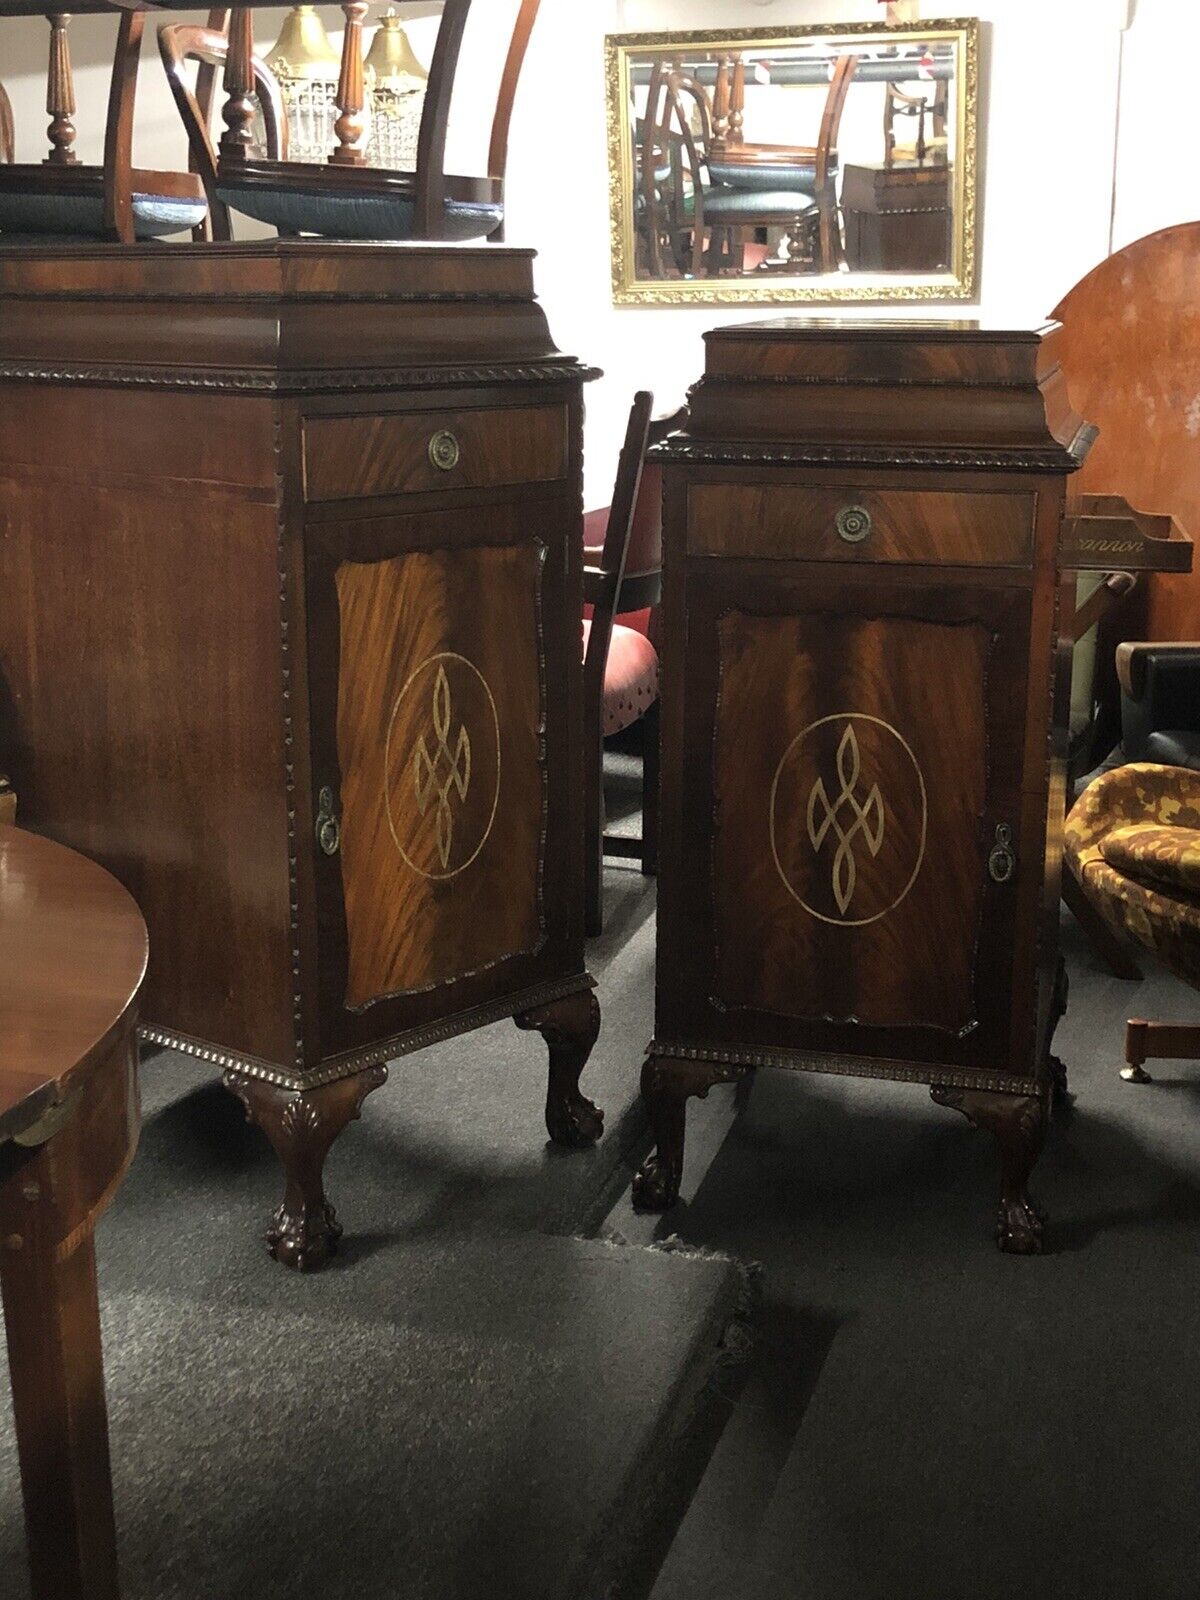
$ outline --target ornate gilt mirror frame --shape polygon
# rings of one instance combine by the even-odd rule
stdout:
[[[977,287],[976,205],[977,175],[976,110],[978,82],[978,21],[970,18],[944,18],[903,28],[880,23],[807,25],[784,29],[702,30],[691,32],[614,34],[606,37],[606,57],[613,298],[617,305],[680,305],[860,302],[942,302],[974,300]],[[949,47],[953,54],[953,104],[950,116],[953,138],[946,157],[951,220],[948,270],[847,271],[844,250],[839,270],[777,271],[707,276],[649,277],[639,270],[635,218],[634,128],[631,120],[635,77],[644,78],[652,63],[705,55],[709,67],[725,53],[779,54],[825,35],[839,52],[851,53],[856,42],[877,51],[882,41],[899,46],[921,42]]]

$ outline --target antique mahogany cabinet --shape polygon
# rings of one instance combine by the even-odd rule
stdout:
[[[1114,565],[1086,524],[1112,532],[1112,518],[1063,515],[1067,481],[1091,441],[1040,334],[953,323],[816,322],[745,325],[711,332],[687,430],[657,448],[665,476],[662,820],[655,1035],[642,1081],[658,1144],[638,1175],[635,1198],[646,1209],[667,1207],[679,1193],[686,1098],[762,1065],[930,1083],[934,1097],[997,1135],[1002,1171],[998,1243],[1018,1253],[1040,1249],[1041,1223],[1026,1189],[1041,1144],[1052,1091],[1051,1033],[1066,998],[1056,944],[1069,655],[1058,646],[1057,620],[1063,568]],[[1127,539],[1117,565],[1143,564]]]
[[[551,1057],[546,1125],[560,1143],[594,1141],[602,1119],[577,1086],[600,1021],[583,955],[581,695],[581,385],[588,372],[556,350],[532,291],[531,251],[272,241],[257,245],[0,250],[0,755],[19,795],[24,823],[98,858],[132,890],[150,927],[143,1038],[211,1060],[271,1140],[285,1168],[286,1195],[268,1236],[276,1258],[299,1268],[319,1264],[340,1233],[321,1181],[326,1151],[398,1054],[508,1015],[545,1036]]]

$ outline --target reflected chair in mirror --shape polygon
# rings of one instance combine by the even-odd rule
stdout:
[[[118,22],[102,164],[81,164],[75,151],[75,93],[67,34],[69,15],[50,14],[50,43],[47,98],[49,155],[38,163],[4,162],[0,167],[0,244],[80,240],[131,243],[189,233],[206,219],[207,204],[202,183],[194,173],[144,170],[132,166],[133,120],[145,14],[123,9]]]
[[[324,164],[258,158],[253,151],[254,96],[252,10],[237,7],[232,12],[224,80],[227,102],[222,113],[226,124],[218,149],[218,194],[226,206],[288,234],[311,234],[337,239],[461,241],[503,238],[508,135],[515,95],[540,0],[520,0],[503,65],[492,123],[486,176],[459,176],[445,173],[447,135],[455,77],[472,0],[445,0],[423,103],[415,172],[369,167],[366,149],[368,125],[364,79],[363,22],[368,8],[364,0],[342,5],[345,20],[335,128],[336,144]],[[478,26],[487,27],[494,4],[479,7]]]
[[[15,160],[15,132],[13,112],[10,99],[4,86],[0,83],[0,164],[12,164]]]
[[[659,722],[657,650],[653,639],[656,610],[661,594],[662,532],[662,480],[659,465],[645,459],[647,449],[684,424],[686,409],[652,419],[653,395],[643,390],[634,397],[609,509],[590,512],[584,518],[584,599],[590,613],[583,626],[585,747],[585,930],[590,937],[603,931],[603,858],[636,859],[647,876],[657,871]],[[603,742],[638,724],[642,738],[641,837],[604,833]]]
[[[651,276],[662,276],[666,257],[678,275],[700,277],[705,269],[706,221],[705,217],[706,153],[711,141],[711,116],[707,91],[696,78],[672,62],[655,62],[648,90],[642,157],[637,166],[640,183],[639,197],[646,222]]]
[[[735,230],[776,226],[788,230],[788,267],[812,264],[825,274],[845,270],[846,264],[839,214],[837,187],[839,168],[838,138],[847,95],[859,57],[846,52],[836,58],[814,147],[748,143],[744,141],[745,66],[740,56],[726,55],[719,60],[713,117],[718,130],[707,156],[707,170],[712,186],[704,200],[705,217],[713,227]],[[815,246],[805,235],[815,222],[817,234]]]
[[[1134,938],[1153,953],[1166,969],[1192,986],[1200,989],[1200,772],[1189,768],[1134,762],[1105,773],[1084,791],[1067,820],[1064,841],[1064,865],[1089,903],[1117,936]],[[1130,1018],[1126,1028],[1124,1079],[1131,1082],[1149,1082],[1146,1059],[1200,1059],[1200,1021],[1177,1023]]]
[[[217,157],[210,130],[217,71],[224,66],[228,53],[228,9],[211,12],[206,26],[165,23],[158,32],[158,47],[173,97],[187,133],[190,169],[200,177],[208,203],[208,218],[193,232],[198,241],[209,237],[223,242],[232,238],[229,210],[218,194]],[[272,72],[258,56],[251,57],[256,98],[263,123],[267,160],[287,160],[288,128],[281,92]],[[194,83],[189,80],[189,63],[197,64]]]
[[[890,81],[886,83],[883,121],[885,166],[890,167],[898,162],[945,164],[948,158],[949,144],[947,129],[949,86],[948,79],[934,81],[931,93],[909,93]],[[907,124],[911,138],[897,139],[897,123]]]

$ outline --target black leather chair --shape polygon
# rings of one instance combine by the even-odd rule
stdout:
[[[1128,642],[1119,646],[1115,655],[1121,691],[1122,742],[1126,762],[1147,762],[1200,770],[1200,642]]]

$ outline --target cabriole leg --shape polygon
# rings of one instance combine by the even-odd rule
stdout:
[[[995,1238],[1000,1249],[1009,1253],[1030,1254],[1041,1253],[1044,1215],[1031,1201],[1027,1188],[1029,1177],[1041,1151],[1045,1130],[1046,1108],[1042,1097],[934,1085],[930,1090],[933,1101],[960,1111],[975,1126],[990,1131],[996,1139],[1000,1162],[1000,1202]]]
[[[664,1211],[678,1200],[683,1168],[687,1099],[692,1096],[704,1098],[714,1083],[740,1077],[744,1069],[730,1069],[720,1064],[661,1058],[651,1055],[644,1064],[641,1079],[641,1094],[655,1135],[656,1149],[646,1159],[634,1179],[632,1193],[635,1209],[642,1211]]]
[[[320,1267],[335,1249],[343,1231],[323,1188],[323,1169],[330,1147],[349,1122],[359,1116],[364,1097],[387,1080],[387,1067],[380,1065],[335,1082],[303,1090],[285,1088],[227,1070],[224,1084],[243,1104],[248,1119],[262,1128],[284,1168],[286,1193],[265,1235],[271,1255],[285,1265],[303,1271]]]
[[[603,1132],[603,1112],[579,1090],[579,1080],[600,1030],[600,1009],[594,991],[586,990],[515,1015],[514,1020],[519,1029],[540,1031],[549,1051],[549,1074],[545,1117],[548,1134],[555,1143],[579,1149],[593,1144]]]

